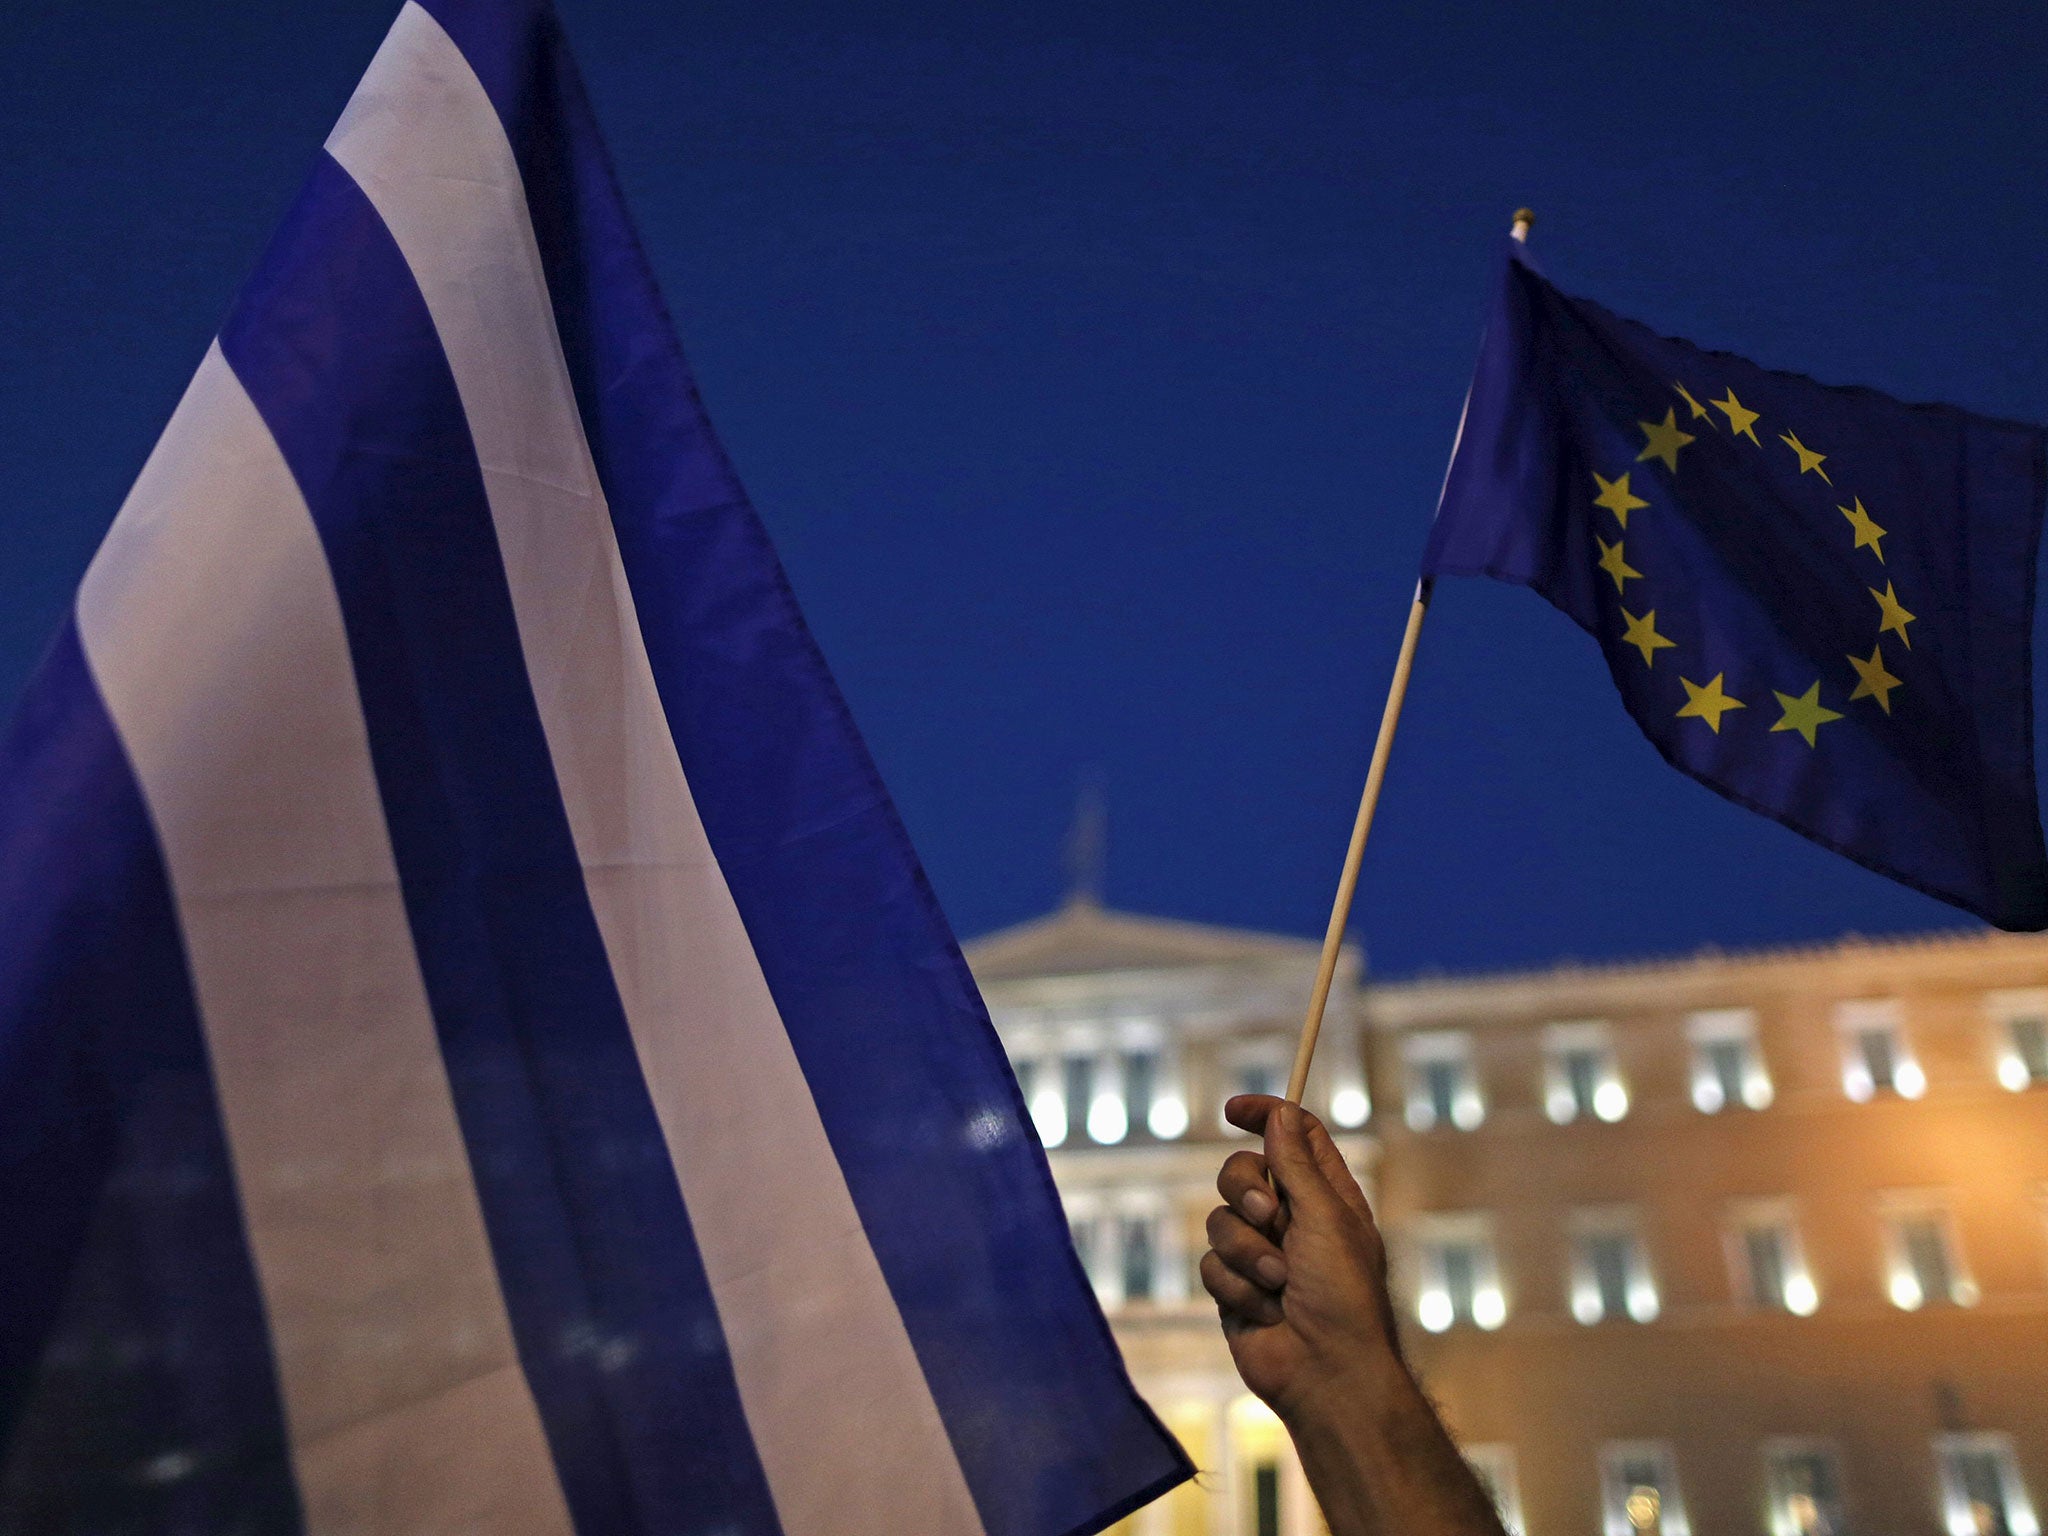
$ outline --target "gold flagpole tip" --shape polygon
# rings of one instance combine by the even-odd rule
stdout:
[[[1512,216],[1511,234],[1514,239],[1526,242],[1529,233],[1535,221],[1536,216],[1533,210],[1527,207],[1517,208]]]

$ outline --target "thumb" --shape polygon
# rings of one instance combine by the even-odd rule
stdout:
[[[1282,1102],[1267,1119],[1264,1134],[1265,1155],[1275,1181],[1297,1211],[1309,1213],[1328,1210],[1339,1197],[1326,1178],[1308,1142],[1306,1117],[1298,1105]]]

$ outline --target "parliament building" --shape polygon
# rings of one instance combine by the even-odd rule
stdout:
[[[1409,1357],[1518,1536],[2040,1536],[2038,1502],[2048,1502],[2048,938],[1976,932],[1492,975],[1368,983],[1359,954],[1345,953],[1306,1100],[1335,1130],[1386,1231]],[[1281,1426],[1239,1383],[1195,1273],[1220,1161],[1243,1138],[1219,1117],[1229,1094],[1282,1090],[1319,952],[1304,940],[1121,914],[1077,898],[1053,914],[966,946],[1066,1203],[1073,1234],[1139,1386],[1204,1474],[1121,1524],[1131,1536],[1315,1536],[1323,1527]]]

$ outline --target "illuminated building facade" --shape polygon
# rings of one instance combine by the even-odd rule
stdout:
[[[1377,1209],[1389,1234],[1418,1370],[1520,1526],[1529,1533],[2038,1536],[2037,1502],[2048,1490],[2048,939],[1984,933],[1821,948],[1374,986],[1365,1001],[1380,1150]]]
[[[1355,956],[1340,975],[1309,1104],[1336,1124],[1387,1230],[1412,1359],[1516,1531],[1536,1536],[2039,1536],[2039,1502],[2048,1497],[2048,939],[1986,934],[1363,986]],[[1132,1518],[1133,1536],[1310,1536],[1321,1527],[1279,1426],[1243,1395],[1193,1273],[1218,1164],[1237,1138],[1217,1117],[1224,1096],[1281,1085],[1316,955],[1306,942],[1128,917],[1082,902],[968,949],[1052,1160],[1083,1253],[1139,1385],[1211,1476]]]

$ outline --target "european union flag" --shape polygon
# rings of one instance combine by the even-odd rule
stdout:
[[[1553,287],[1512,240],[1423,572],[1486,576],[1534,588],[1598,640],[1628,710],[1666,761],[1715,790],[1876,871],[2017,931],[2048,928],[2048,871],[2035,794],[2030,647],[2046,455],[2042,429],[1823,384],[1669,338]]]

